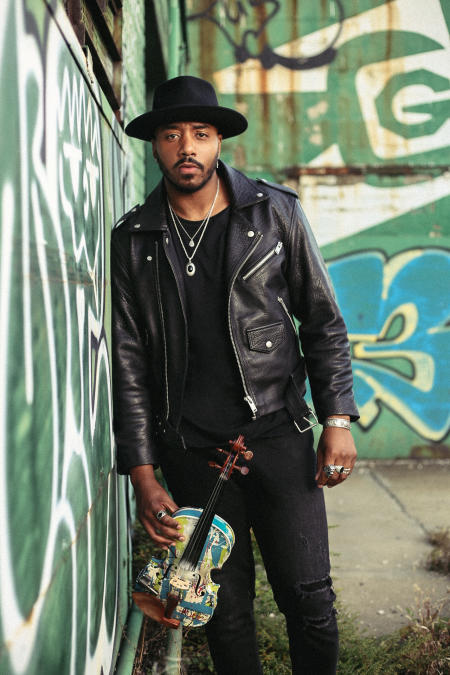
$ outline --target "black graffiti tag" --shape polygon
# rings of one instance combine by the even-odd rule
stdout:
[[[335,35],[325,49],[315,54],[309,56],[289,57],[280,54],[266,42],[257,54],[251,46],[263,39],[263,34],[271,20],[276,16],[282,6],[280,0],[244,0],[236,2],[229,0],[212,0],[208,6],[202,11],[187,17],[188,21],[204,19],[213,23],[223,34],[229,43],[233,46],[234,54],[237,63],[242,63],[251,58],[258,59],[264,69],[270,69],[277,64],[292,70],[307,70],[331,63],[336,55],[335,45],[340,35],[344,18],[344,12],[342,0],[335,0],[338,15]],[[252,19],[257,23],[253,28],[245,30],[240,36],[240,42],[237,42],[231,33],[231,29],[241,23]]]

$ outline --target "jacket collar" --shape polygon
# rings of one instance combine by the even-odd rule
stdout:
[[[226,182],[229,191],[232,208],[238,210],[258,203],[267,199],[268,195],[262,187],[239,171],[219,161],[219,172]],[[162,179],[154,190],[149,195],[141,209],[130,222],[130,229],[136,231],[163,231],[168,230],[166,206],[166,192]]]
[[[139,231],[159,231],[168,229],[166,214],[166,192],[164,186],[163,180],[161,180],[154,190],[150,193],[140,211],[138,220],[140,225]]]
[[[241,209],[255,204],[268,198],[267,192],[255,181],[249,178],[239,171],[229,166],[221,161],[219,161],[219,172],[224,178],[228,187],[232,204],[235,209]]]

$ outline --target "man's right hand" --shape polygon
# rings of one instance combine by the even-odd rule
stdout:
[[[137,511],[139,519],[152,540],[161,547],[166,547],[178,540],[183,541],[184,539],[180,532],[181,527],[177,521],[169,516],[179,508],[157,480],[154,473],[153,465],[141,465],[130,468],[130,477],[135,493],[137,504]],[[159,521],[155,515],[161,511],[167,511],[169,515],[164,515]]]

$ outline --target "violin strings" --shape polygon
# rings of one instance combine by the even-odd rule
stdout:
[[[224,476],[229,469],[232,463],[231,454],[227,460],[225,468],[221,473],[215,485],[208,501],[206,505],[182,556],[180,562],[190,565],[194,568],[198,562],[206,537],[214,517],[213,509],[219,496],[225,484],[226,480]]]
[[[182,557],[181,560],[195,566],[202,550],[198,551],[199,545],[203,547],[206,536],[214,516],[213,512],[213,507],[225,483],[221,475],[215,486],[206,506],[203,511]],[[195,559],[193,554],[197,554]]]

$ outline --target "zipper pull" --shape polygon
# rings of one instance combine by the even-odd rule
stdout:
[[[244,399],[249,406],[251,410],[252,414],[252,419],[254,420],[256,419],[257,409],[257,408],[253,400],[250,396],[245,396]]]
[[[279,240],[275,249],[275,253],[277,256],[280,252],[283,245],[284,244],[280,241]]]

